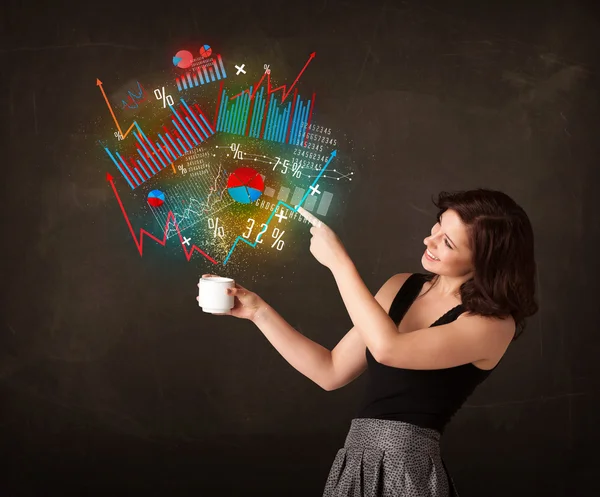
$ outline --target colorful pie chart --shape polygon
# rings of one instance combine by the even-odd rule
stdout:
[[[150,206],[155,207],[159,207],[164,204],[165,200],[165,195],[162,191],[158,190],[153,190],[148,194],[147,201]]]
[[[260,174],[252,168],[248,167],[241,167],[233,171],[228,178],[227,186],[228,192],[233,200],[240,203],[248,204],[254,201],[260,197],[264,190],[264,183]]]
[[[210,46],[209,45],[205,45],[201,47],[199,51],[201,56],[205,58],[210,57],[212,50]]]
[[[188,68],[192,65],[193,61],[193,57],[192,53],[186,50],[179,50],[173,58],[173,65],[182,69]]]

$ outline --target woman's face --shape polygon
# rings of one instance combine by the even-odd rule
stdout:
[[[431,235],[423,240],[427,248],[422,257],[422,264],[425,269],[436,274],[452,277],[464,277],[473,271],[472,258],[467,229],[455,211],[448,209],[440,216],[440,221],[431,228]],[[427,256],[427,250],[437,259],[433,260]]]

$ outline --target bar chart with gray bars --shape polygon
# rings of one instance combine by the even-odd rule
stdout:
[[[332,193],[323,190],[323,193],[319,195],[308,195],[302,207],[314,214],[324,216],[327,214],[333,197]],[[281,186],[278,193],[277,192],[276,200],[281,200],[292,206],[297,205],[302,199],[305,194],[306,190],[302,188],[295,187],[290,199],[290,188],[283,186]],[[264,193],[265,197],[275,197],[275,189],[265,186]],[[261,174],[264,182],[265,176]],[[316,206],[316,212],[313,212]],[[318,201],[320,197],[320,203]]]

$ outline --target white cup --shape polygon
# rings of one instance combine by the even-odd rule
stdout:
[[[233,279],[224,277],[202,277],[199,282],[199,297],[198,301],[204,312],[209,313],[225,313],[231,310],[234,306],[234,296],[226,294],[226,288],[235,288],[235,282]]]

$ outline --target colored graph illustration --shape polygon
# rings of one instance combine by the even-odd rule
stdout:
[[[182,98],[178,112],[169,104],[173,116],[171,122],[175,128],[171,131],[163,125],[165,136],[156,133],[160,141],[150,141],[137,123],[133,123],[138,132],[133,134],[139,144],[136,148],[139,158],[131,156],[124,159],[118,152],[113,153],[105,146],[105,151],[133,190],[181,157],[187,152],[192,150],[213,135],[214,131],[199,106],[195,104],[190,107]]]
[[[123,216],[133,239],[140,256],[143,256],[143,246],[144,236],[148,237],[164,247],[167,241],[168,224],[164,226],[163,235],[162,240],[156,237],[144,229],[140,229],[139,238],[135,233],[133,227],[114,184],[114,179],[111,175],[107,173],[106,178],[110,184]],[[181,234],[178,224],[175,222],[174,227],[181,243],[182,248],[186,258],[189,262],[195,251],[199,253],[214,264],[218,264],[216,260],[211,257],[196,245],[192,245],[188,250]],[[171,211],[167,217],[167,223],[175,221]]]
[[[262,195],[264,188],[264,184],[263,179],[257,171],[249,167],[240,167],[230,174],[227,184],[228,192],[232,199],[239,203],[246,204],[250,203],[256,200]]]
[[[191,52],[184,50],[179,50],[173,58],[173,65],[183,69],[188,68],[192,65],[194,58]]]
[[[148,204],[152,207],[159,207],[164,204],[165,200],[165,196],[163,192],[159,190],[152,190],[148,195],[147,200]]]
[[[139,81],[136,81],[132,88],[133,89],[128,89],[123,97],[120,98],[121,102],[121,109],[126,109],[130,110],[137,109],[141,106],[141,104],[147,101],[148,95],[145,89]]]
[[[270,257],[291,249],[302,232],[293,227],[309,223],[296,211],[299,206],[320,216],[336,214],[339,204],[334,180],[341,175],[330,165],[338,155],[335,138],[330,129],[313,124],[316,95],[301,78],[316,56],[312,52],[294,79],[286,77],[286,85],[272,86],[271,67],[277,67],[273,60],[264,65],[265,72],[251,84],[244,77],[265,60],[235,60],[235,66],[241,76],[228,78],[223,58],[213,46],[198,46],[193,50],[181,50],[173,57],[170,76],[145,74],[143,78],[131,79],[108,99],[101,80],[95,80],[112,118],[110,138],[101,143],[109,163],[119,171],[120,175],[106,175],[138,253],[143,256],[144,239],[148,238],[161,245],[179,250],[178,244],[188,262],[195,253],[214,264],[235,264],[241,267],[257,267],[252,260],[255,254]],[[182,92],[204,86],[194,97],[176,98],[174,88]],[[258,251],[242,250],[238,257],[233,256],[241,241]],[[125,182],[132,194],[121,199]],[[138,112],[141,102],[149,102]]]
[[[212,50],[210,46],[208,45],[203,45],[200,49],[199,51],[200,55],[204,58],[210,57],[212,53]]]
[[[189,179],[181,180],[168,188],[165,203],[158,208],[152,209],[152,213],[159,227],[165,227],[167,239],[177,235],[176,224],[182,232],[199,224],[206,218],[215,214],[225,209],[235,202],[227,196],[225,176],[220,170],[214,178],[198,179]]]
[[[223,91],[216,128],[217,131],[257,138],[300,146],[305,143],[307,132],[307,127],[310,123],[315,99],[315,95],[307,101],[302,101],[295,90],[293,99],[281,109],[281,101],[273,94],[267,99],[264,86],[253,98],[251,94],[244,94],[232,103],[230,102],[226,91]]]
[[[178,91],[183,91],[213,82],[225,79],[227,76],[223,62],[220,54],[215,58],[213,58],[208,61],[203,60],[201,66],[188,71],[180,77],[176,78],[176,83]]]
[[[293,207],[289,205],[281,200],[278,201],[273,210],[266,223],[267,228],[272,219],[277,213],[279,207],[281,206],[285,207],[294,212],[297,212],[297,207],[301,207],[308,196],[310,192],[306,192],[303,196],[298,205]],[[235,241],[225,259],[223,263],[225,266],[236,248],[238,242],[241,241],[253,248],[257,246],[257,242],[251,243],[242,236],[237,236]],[[313,182],[312,187],[315,187],[320,177],[324,172],[338,152],[335,149],[331,154],[327,162],[322,168],[320,173]]]

